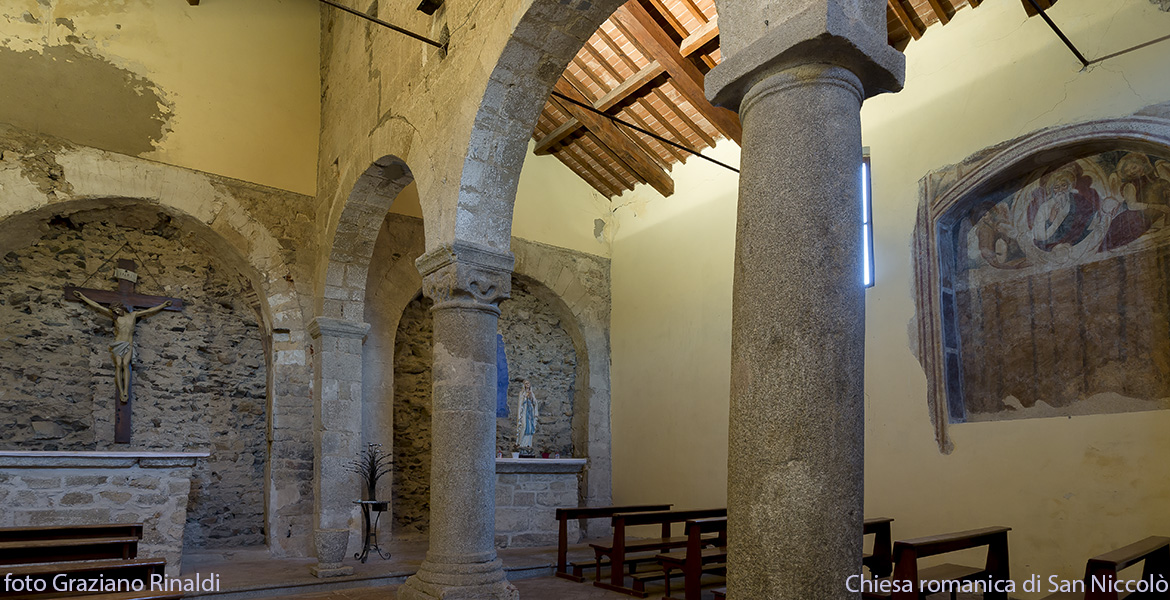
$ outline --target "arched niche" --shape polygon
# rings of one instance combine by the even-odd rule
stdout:
[[[579,488],[582,505],[603,505],[611,502],[609,407],[609,267],[606,259],[515,238],[510,242],[516,257],[514,285],[547,307],[547,313],[555,315],[572,344],[575,360],[572,388],[572,421],[570,441],[576,455],[590,459]],[[380,443],[389,451],[395,451],[393,401],[397,381],[393,361],[402,317],[413,301],[419,302],[416,312],[421,319],[427,316],[418,295],[423,281],[413,263],[423,252],[423,222],[411,216],[393,213],[386,216],[376,242],[366,290],[365,316],[371,326],[364,345],[363,388],[363,440]],[[429,370],[432,359],[428,351],[418,347],[409,378]],[[508,404],[515,405],[515,389],[508,393]],[[510,422],[500,418],[497,427],[508,428]],[[391,492],[388,481],[380,493],[385,496]],[[508,312],[510,301],[503,302],[502,310]]]
[[[952,449],[947,430],[952,423],[1020,418],[1109,413],[1164,408],[1170,403],[1170,298],[1165,291],[1170,287],[1170,121],[1154,117],[1130,117],[1051,129],[1018,139],[924,178],[915,242],[919,355],[928,376],[928,400],[941,450]]]
[[[224,237],[196,218],[154,202],[121,198],[94,198],[53,204],[0,221],[0,288],[4,289],[5,333],[0,352],[9,368],[4,373],[6,393],[0,409],[12,418],[4,424],[5,449],[36,450],[159,451],[207,451],[212,455],[194,467],[183,535],[185,551],[264,545],[268,523],[266,489],[270,483],[268,435],[272,413],[272,327],[259,274]],[[132,436],[130,446],[113,444],[114,386],[108,347],[112,339],[111,322],[78,303],[65,301],[64,284],[111,290],[114,258],[136,260],[140,293],[181,297],[185,303],[183,312],[164,312],[139,322],[135,331]],[[96,489],[73,500],[97,499]],[[161,531],[177,524],[160,522],[153,526]],[[117,503],[121,492],[113,491],[108,498]],[[148,540],[160,534],[149,530]]]

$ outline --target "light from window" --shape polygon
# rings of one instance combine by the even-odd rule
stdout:
[[[862,232],[863,238],[862,242],[863,258],[863,283],[866,288],[873,286],[875,282],[874,271],[872,214],[870,175],[870,158],[867,154],[863,159],[861,170]]]

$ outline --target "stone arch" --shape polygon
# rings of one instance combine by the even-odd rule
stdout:
[[[535,123],[554,85],[574,55],[623,0],[534,0],[519,20],[491,74],[474,122],[462,171],[458,201],[455,211],[454,239],[490,247],[505,252],[510,244],[512,211],[521,170]]]
[[[609,310],[610,303],[607,260],[517,238],[512,238],[511,246],[516,257],[515,276],[531,284],[527,288],[561,317],[562,325],[573,341],[577,362],[573,404],[574,408],[573,443],[579,454],[590,460],[580,490],[580,499],[584,505],[604,505],[612,503],[612,491],[610,437]],[[410,258],[422,253],[421,231],[416,231],[417,239],[396,246],[395,252],[404,255],[384,272],[384,280],[376,285],[390,291],[376,306],[366,306],[366,314],[372,319],[381,319],[385,330],[391,338],[382,342],[383,347],[392,349],[400,318],[408,305],[422,293],[422,279]],[[382,377],[382,387],[388,387],[392,398],[393,374]],[[371,290],[376,286],[371,272]],[[384,242],[379,238],[379,253]]]
[[[1075,155],[1082,156],[1106,150],[1125,150],[1170,154],[1170,120],[1158,117],[1133,116],[1088,122],[1042,130],[978,153],[962,162],[928,174],[920,183],[920,201],[914,239],[916,320],[917,332],[916,345],[918,357],[927,375],[928,406],[940,451],[947,455],[955,449],[949,433],[950,411],[947,405],[946,362],[942,317],[945,291],[941,287],[943,250],[940,238],[943,225],[981,195],[1024,174],[1059,162]]]
[[[26,148],[30,161],[11,170],[8,164],[0,164],[0,177],[4,183],[5,201],[0,204],[0,223],[43,208],[112,199],[153,204],[172,214],[184,215],[208,227],[256,276],[255,288],[261,295],[262,315],[269,341],[269,456],[294,460],[281,461],[269,460],[265,489],[266,520],[270,552],[278,556],[305,556],[310,550],[311,497],[304,482],[312,466],[294,458],[311,453],[311,441],[302,433],[310,424],[301,417],[311,406],[308,391],[311,376],[307,359],[307,329],[298,291],[283,248],[271,232],[245,209],[240,199],[262,194],[286,195],[290,194],[208,174],[85,147],[78,147],[5,129],[4,133]],[[51,167],[45,177],[37,177],[37,169]]]
[[[323,316],[357,322],[363,320],[367,277],[378,235],[390,207],[401,191],[414,181],[414,177],[404,161],[394,156],[387,155],[377,160],[359,176],[342,209],[328,243],[330,250],[324,278],[324,288],[318,311]]]

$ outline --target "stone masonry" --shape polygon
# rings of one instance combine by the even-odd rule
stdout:
[[[145,468],[137,465],[126,469],[37,468],[17,469],[0,468],[0,502],[5,508],[0,514],[0,527],[143,522],[143,539],[139,547],[139,557],[167,559],[167,574],[175,576],[180,572],[185,524],[188,518],[187,499],[191,489],[190,468]]]
[[[187,546],[200,548],[263,544],[264,536],[263,480],[266,456],[266,365],[255,296],[249,282],[203,249],[182,225],[151,206],[80,212],[51,219],[33,243],[9,252],[0,262],[0,357],[8,367],[0,371],[0,410],[10,417],[0,421],[3,448],[13,450],[208,450],[213,454],[195,469],[189,508],[185,505]],[[142,292],[180,297],[186,301],[183,312],[165,312],[140,322],[135,335],[133,441],[131,448],[113,446],[114,384],[109,347],[113,331],[109,321],[78,303],[63,301],[62,285],[79,285],[97,271],[85,287],[112,288],[110,257],[127,241],[131,246],[117,257],[137,260]],[[9,498],[5,506],[25,507]]]
[[[510,455],[515,442],[515,402],[523,379],[530,379],[540,410],[535,449],[561,453],[565,458],[573,455],[573,405],[576,374],[576,351],[559,318],[546,303],[531,293],[523,281],[513,278],[512,298],[501,303],[499,329],[504,338],[510,378],[508,394],[509,417],[496,419],[496,449]],[[394,451],[395,463],[393,496],[395,525],[401,535],[426,532],[429,520],[429,485],[430,467],[432,326],[429,299],[419,298],[412,302],[403,313],[395,340],[395,386]]]

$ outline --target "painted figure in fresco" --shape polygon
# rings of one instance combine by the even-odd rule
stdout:
[[[1031,229],[1033,245],[1042,250],[1051,251],[1061,245],[1074,246],[1084,240],[1089,233],[1089,229],[1100,208],[1100,196],[1092,187],[1092,178],[1084,174],[1082,167],[1076,163],[1071,163],[1041,177],[1039,188],[1034,192],[1032,201],[1028,207],[1028,224]]]
[[[133,354],[133,335],[137,321],[157,313],[172,305],[172,301],[168,300],[156,306],[142,310],[134,311],[120,303],[116,303],[107,308],[87,297],[79,291],[74,291],[74,295],[97,312],[113,320],[115,341],[109,348],[115,364],[115,382],[120,400],[124,403],[129,401],[129,392],[128,383],[130,379]]]
[[[1163,161],[1153,164],[1147,155],[1136,153],[1128,153],[1118,162],[1115,173],[1109,178],[1113,193],[1118,197],[1119,205],[1101,246],[1101,250],[1112,250],[1126,246],[1157,227],[1165,226],[1165,221],[1170,212],[1170,163]]]
[[[538,416],[537,402],[529,381],[524,379],[518,400],[517,415],[517,427],[516,431],[517,445],[522,448],[533,448],[533,440],[536,430],[536,420]]]
[[[1017,241],[1017,233],[1014,226],[1010,208],[1007,202],[1000,202],[991,207],[978,222],[974,228],[980,254],[989,265],[1001,269],[1018,269],[1027,266],[1027,259],[1021,250]]]

